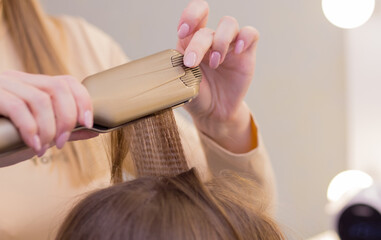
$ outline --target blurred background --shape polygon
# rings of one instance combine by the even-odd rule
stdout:
[[[327,199],[326,195],[328,186],[333,177],[340,172],[349,169],[359,169],[367,172],[376,178],[380,170],[381,146],[381,100],[380,87],[381,68],[380,64],[381,48],[381,10],[377,3],[372,17],[363,25],[355,29],[345,30],[330,23],[324,15],[322,8],[322,0],[265,0],[209,0],[210,10],[209,27],[215,28],[221,16],[228,15],[236,17],[242,26],[249,25],[255,26],[261,34],[257,58],[256,75],[246,99],[249,105],[254,112],[273,163],[278,183],[279,197],[277,217],[283,226],[297,239],[306,239],[333,228],[332,219],[326,212]],[[184,0],[115,0],[111,1],[97,0],[42,0],[48,13],[81,16],[113,37],[122,47],[131,60],[176,46],[177,26],[179,18],[188,1]]]

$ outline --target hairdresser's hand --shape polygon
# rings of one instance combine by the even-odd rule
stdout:
[[[42,156],[49,147],[55,144],[58,148],[62,148],[65,143],[69,140],[87,139],[95,135],[82,132],[71,134],[77,123],[87,127],[92,127],[93,123],[92,105],[91,100],[87,91],[82,84],[71,76],[54,76],[36,75],[13,71],[9,71],[4,73],[0,74],[0,116],[8,117],[18,129],[24,142],[29,147],[33,149],[35,154]],[[33,152],[29,151],[29,157]]]
[[[256,147],[257,141],[252,136],[252,131],[257,131],[251,127],[251,113],[243,100],[254,75],[256,48],[259,33],[252,27],[246,27],[240,28],[237,20],[232,17],[222,17],[216,30],[205,27],[207,22],[209,10],[207,2],[201,0],[192,0],[182,14],[178,27],[178,42],[177,49],[185,55],[184,64],[189,67],[201,66],[203,77],[200,88],[199,96],[186,106],[198,128],[228,150],[238,153],[246,152]]]

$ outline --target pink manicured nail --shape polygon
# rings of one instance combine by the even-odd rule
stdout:
[[[238,54],[242,53],[244,48],[244,41],[242,40],[238,40],[235,47],[235,53]]]
[[[209,64],[212,69],[216,69],[219,65],[221,60],[221,54],[219,52],[215,51],[213,52],[212,53],[210,59]]]
[[[188,52],[184,58],[184,65],[188,67],[194,67],[197,58],[196,53],[192,52],[189,52],[189,54]]]
[[[38,157],[42,157],[45,153],[45,151],[41,151],[43,150],[39,151],[37,155]]]
[[[185,38],[189,32],[190,27],[189,26],[188,24],[184,23],[180,26],[180,27],[178,31],[178,37],[181,39]]]
[[[47,144],[43,146],[42,149],[38,152],[37,156],[40,157],[42,157],[46,152],[48,148],[49,150],[50,145],[48,144]]]
[[[41,143],[40,138],[36,135],[34,135],[33,138],[33,147],[36,152],[39,152],[41,149]]]
[[[85,112],[84,117],[85,126],[88,128],[92,128],[93,126],[93,117],[91,111],[90,112],[89,110]]]
[[[56,145],[58,149],[62,149],[64,145],[68,140],[70,136],[70,132],[65,132],[63,133],[58,137],[56,141]]]

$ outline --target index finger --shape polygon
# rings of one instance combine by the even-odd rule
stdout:
[[[180,18],[180,21],[178,27],[178,38],[183,39],[197,31],[199,29],[205,27],[208,19],[209,9],[208,3],[206,1],[202,0],[192,0],[184,10]]]
[[[74,98],[77,104],[78,117],[78,122],[82,125],[87,127],[88,128],[92,128],[93,124],[93,108],[90,95],[85,86],[81,84],[78,80],[70,76],[66,76],[67,83],[68,83],[71,90]]]

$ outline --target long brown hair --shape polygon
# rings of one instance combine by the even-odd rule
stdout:
[[[66,67],[58,53],[56,47],[53,43],[47,29],[47,22],[52,21],[52,19],[47,17],[43,12],[37,0],[2,0],[3,10],[4,18],[9,28],[10,33],[19,55],[23,63],[26,72],[38,74],[56,75],[68,73]]]
[[[2,6],[1,10],[6,24],[13,41],[15,48],[24,67],[23,71],[35,74],[58,75],[70,74],[68,71],[63,54],[59,49],[66,49],[65,33],[58,20],[47,15],[41,7],[38,0],[0,0]],[[71,142],[66,144],[63,150],[59,151],[55,148],[51,149],[54,161],[54,165],[59,171],[63,171],[70,176],[71,177],[64,177],[74,185],[85,185],[92,181],[107,164],[100,163],[94,161],[94,156],[91,151],[84,151],[84,148],[91,148],[91,140],[78,143]],[[53,38],[60,41],[53,41],[49,31],[52,27],[59,30],[54,32],[60,35]]]
[[[145,240],[210,239],[233,240],[258,240],[262,239],[277,240],[284,239],[283,234],[269,215],[266,195],[253,180],[243,177],[231,172],[225,172],[206,183],[202,182],[195,169],[189,170],[183,153],[177,128],[171,110],[167,110],[151,116],[141,119],[113,133],[110,144],[111,148],[112,174],[114,186],[92,193],[75,207],[67,217],[60,229],[56,239],[62,240],[93,239],[111,240],[134,239]],[[126,161],[132,161],[138,179],[127,182],[123,182],[124,165]]]
[[[118,184],[91,194],[77,205],[68,216],[60,229],[56,239],[63,240],[91,239],[114,240],[132,240],[136,239],[143,240],[179,240],[208,239],[231,240],[276,240],[285,239],[280,230],[267,212],[265,202],[258,201],[261,191],[254,182],[241,177],[236,174],[226,172],[221,176],[212,180],[207,184],[202,183],[195,170],[194,169],[173,177],[142,177],[135,180]]]

